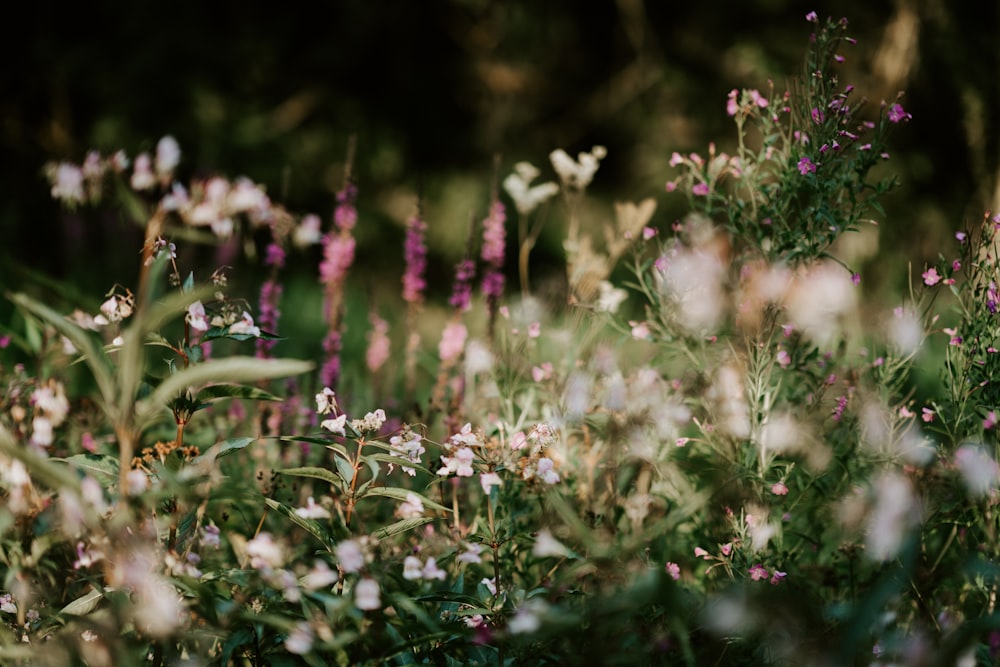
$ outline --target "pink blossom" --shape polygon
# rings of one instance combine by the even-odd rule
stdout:
[[[665,565],[665,572],[675,581],[680,579],[680,568],[678,564],[673,562],[667,562]]]
[[[702,182],[697,184],[693,186],[691,191],[693,195],[700,196],[707,196],[710,191],[708,184]]]
[[[439,356],[442,362],[446,363],[455,361],[463,352],[467,336],[467,329],[461,322],[450,322],[443,331],[441,340],[439,344]]]
[[[775,495],[783,496],[788,494],[789,490],[787,486],[783,482],[779,482],[771,485],[771,492]]]
[[[750,574],[751,580],[758,581],[768,579],[770,575],[767,569],[760,564],[754,564],[748,571]]]
[[[937,272],[936,268],[931,267],[922,274],[922,277],[925,285],[932,286],[936,284],[941,280],[941,276]]]
[[[696,547],[694,550],[694,555],[705,560],[709,560],[711,557],[707,551],[700,547]]]

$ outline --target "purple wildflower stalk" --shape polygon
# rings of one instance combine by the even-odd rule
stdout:
[[[420,347],[421,339],[418,330],[418,322],[424,301],[426,258],[427,250],[424,238],[426,226],[418,207],[418,212],[408,221],[404,246],[405,271],[402,279],[403,287],[403,298],[407,303],[407,328],[410,332],[406,342],[404,364],[407,392],[411,397],[416,390],[417,357]]]
[[[285,263],[285,251],[276,241],[268,245],[265,257],[265,265],[270,267],[272,275],[262,284],[259,303],[259,311],[257,323],[262,330],[273,333],[277,331],[280,314],[279,303],[284,290],[277,277],[279,270],[283,268]],[[267,358],[277,341],[259,338],[256,341],[256,356],[260,358]]]
[[[484,275],[482,283],[482,290],[487,302],[490,318],[490,332],[494,322],[500,299],[503,293],[505,280],[503,269],[505,252],[506,232],[505,224],[506,218],[504,205],[495,195],[489,211],[483,222],[483,244],[481,252],[481,258],[485,264]]]
[[[449,304],[458,311],[463,312],[469,309],[471,304],[472,290],[472,284],[475,274],[475,264],[473,260],[465,257],[456,267],[455,278],[452,295],[449,300]]]
[[[323,345],[324,361],[320,373],[321,386],[336,387],[340,374],[340,353],[342,341],[342,315],[346,275],[355,257],[355,242],[352,231],[357,221],[356,199],[357,189],[350,179],[350,171],[353,154],[353,139],[348,150],[347,170],[344,188],[336,195],[337,203],[333,217],[333,228],[323,239],[323,259],[319,266],[320,281],[325,287],[324,315],[327,321],[327,332]]]

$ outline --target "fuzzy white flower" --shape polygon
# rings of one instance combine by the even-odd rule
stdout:
[[[582,152],[578,154],[578,160],[574,161],[563,149],[556,149],[550,155],[550,160],[563,185],[576,190],[583,190],[589,185],[599,166],[599,161],[606,156],[607,152],[603,146],[594,146],[590,153]]]
[[[193,331],[198,332],[204,332],[208,330],[209,326],[209,322],[207,317],[205,308],[201,301],[196,301],[188,307],[186,316],[185,318]]]
[[[261,570],[266,570],[276,568],[283,564],[284,560],[283,550],[269,533],[263,532],[247,543],[247,553],[250,559],[250,563],[251,567]]]
[[[345,436],[346,434],[346,422],[347,416],[343,414],[334,419],[323,420],[320,425],[321,427],[330,431],[336,435]]]
[[[229,327],[229,334],[237,335],[242,334],[258,337],[262,334],[259,327],[255,326],[252,316],[245,310],[242,315],[242,319],[236,322]]]
[[[422,516],[425,510],[421,500],[415,493],[408,492],[405,501],[397,508],[396,512],[399,517],[403,519],[418,518]]]
[[[155,167],[156,173],[162,178],[167,178],[171,177],[174,171],[179,164],[181,155],[181,151],[178,143],[174,137],[168,135],[161,138],[158,143],[156,148]]]
[[[317,519],[330,518],[330,512],[323,507],[315,503],[314,498],[310,496],[308,497],[306,507],[297,508],[294,513],[301,517],[306,518]]]
[[[528,162],[518,162],[514,167],[515,171],[506,178],[503,183],[504,188],[514,201],[520,215],[528,215],[539,205],[558,193],[559,187],[555,182],[548,182],[532,186],[531,183],[540,173],[538,169]]]
[[[293,654],[302,655],[307,654],[313,646],[314,636],[312,629],[309,624],[303,621],[298,621],[285,640],[285,647],[288,652]]]
[[[315,398],[317,406],[317,413],[324,415],[334,413],[337,411],[337,403],[335,393],[331,388],[325,387],[321,392],[316,394]]]
[[[532,549],[532,555],[539,557],[564,557],[569,555],[569,549],[555,538],[548,528],[543,528],[538,534]]]
[[[313,567],[300,581],[301,586],[306,590],[317,590],[332,585],[338,581],[338,574],[329,567],[325,561],[317,560]]]
[[[360,543],[355,540],[347,540],[337,544],[335,548],[335,554],[342,570],[349,573],[354,573],[359,571],[364,567],[366,559],[364,551]]]
[[[357,582],[354,590],[356,607],[361,610],[376,610],[381,608],[380,589],[379,585],[375,580],[368,578],[364,578]]]

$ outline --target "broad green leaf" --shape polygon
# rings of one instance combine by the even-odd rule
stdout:
[[[450,512],[451,510],[431,500],[425,496],[417,492],[405,489],[393,487],[369,487],[363,496],[357,497],[364,497],[375,496],[386,497],[405,502],[409,494],[413,494],[420,499],[424,506],[446,512]]]
[[[59,613],[68,615],[81,616],[87,615],[95,609],[104,595],[100,590],[94,589],[66,605]]]
[[[138,402],[136,407],[137,417],[140,426],[156,417],[158,413],[165,409],[169,402],[186,389],[212,382],[251,382],[266,379],[298,375],[310,371],[313,367],[312,363],[303,361],[284,359],[262,359],[244,356],[236,356],[222,359],[214,359],[186,368],[167,378],[158,386],[148,398]]]
[[[379,539],[384,539],[405,532],[432,522],[436,519],[432,517],[417,517],[419,518],[404,519],[384,527],[375,532],[374,536]]]
[[[291,468],[279,471],[280,474],[293,476],[313,478],[325,481],[341,491],[345,490],[344,481],[336,474],[324,468],[314,467],[300,467],[298,468]]]
[[[216,384],[202,388],[197,394],[195,400],[200,403],[206,401],[221,398],[238,398],[250,400],[283,401],[283,399],[268,392],[252,386],[233,384]]]
[[[117,458],[106,455],[94,454],[79,454],[64,458],[53,458],[52,461],[62,461],[92,476],[103,484],[110,484],[118,481],[119,471],[119,462]]]
[[[305,530],[312,535],[322,544],[326,547],[329,547],[329,539],[317,521],[299,516],[289,507],[281,503],[270,498],[265,498],[265,503],[271,508],[277,511],[287,517],[294,523]]]

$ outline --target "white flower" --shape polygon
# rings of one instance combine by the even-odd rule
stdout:
[[[615,313],[618,309],[622,302],[626,300],[628,295],[626,291],[620,288],[615,288],[608,280],[602,280],[598,285],[599,291],[599,295],[594,307],[599,312]]]
[[[192,330],[196,332],[204,332],[208,330],[209,324],[206,314],[205,308],[201,301],[196,301],[189,306],[187,310],[186,319]]]
[[[466,543],[466,551],[458,555],[456,558],[457,562],[466,563],[477,564],[482,562],[480,554],[483,548],[481,544],[477,543]]]
[[[247,543],[247,553],[250,558],[250,566],[256,569],[265,570],[276,568],[283,564],[284,560],[283,551],[281,547],[273,538],[269,533],[263,532]]]
[[[590,153],[581,152],[578,156],[578,162],[573,160],[563,149],[556,149],[550,155],[550,159],[555,170],[565,186],[578,190],[583,190],[589,185],[599,166],[599,161],[606,156],[606,149],[602,146],[594,146]]]
[[[337,412],[337,403],[334,391],[328,387],[325,387],[322,392],[316,394],[315,398],[317,406],[317,413],[325,415]]]
[[[336,583],[338,579],[338,575],[335,571],[331,570],[325,561],[317,560],[313,567],[300,581],[301,586],[306,590],[316,590]]]
[[[322,239],[321,226],[321,219],[316,214],[309,214],[302,218],[299,224],[295,229],[293,233],[292,244],[299,248],[303,248],[312,245],[318,244]]]
[[[368,578],[364,578],[357,582],[354,590],[356,607],[361,610],[376,610],[381,608],[380,589],[379,585],[375,580]]]
[[[17,608],[15,603],[11,594],[7,593],[7,594],[0,595],[0,612],[15,614],[17,613]]]
[[[82,202],[86,199],[83,186],[84,178],[83,171],[75,165],[68,163],[61,163],[55,169],[51,194],[54,199],[62,200],[68,203]]]
[[[559,189],[557,184],[553,182],[546,182],[533,187],[529,184],[540,174],[537,168],[527,162],[519,162],[514,167],[515,173],[510,174],[503,182],[504,188],[514,201],[520,215],[528,215],[539,205],[557,193]]]
[[[543,600],[537,598],[526,601],[524,605],[518,608],[514,616],[510,620],[508,626],[509,631],[513,634],[525,634],[537,631],[541,625],[541,614],[547,610],[548,606]]]
[[[537,467],[537,473],[543,480],[547,484],[552,485],[558,483],[560,480],[560,476],[553,470],[554,464],[551,458],[544,457],[539,459]]]
[[[244,334],[252,336],[259,337],[261,333],[259,327],[255,326],[252,316],[246,311],[244,311],[241,320],[233,324],[229,328],[229,334]]]
[[[167,135],[160,139],[156,147],[155,168],[157,174],[162,178],[170,178],[180,161],[181,153],[179,145],[174,137]]]
[[[425,509],[420,498],[412,492],[408,492],[406,497],[406,501],[401,504],[397,509],[397,515],[403,519],[418,518],[423,515]]]
[[[493,487],[502,485],[502,480],[496,472],[488,472],[490,473],[485,473],[480,476],[480,482],[484,493],[488,495],[490,494]]]
[[[422,564],[419,558],[415,556],[407,556],[404,561],[404,565],[403,578],[407,580],[416,580],[422,578]]]
[[[366,558],[363,550],[360,544],[355,540],[347,540],[337,544],[335,548],[335,554],[342,570],[349,573],[354,573],[359,571],[364,567]]]
[[[539,557],[564,557],[569,555],[569,550],[552,535],[551,531],[547,528],[543,528],[536,537],[535,543],[532,549],[532,555]]]
[[[320,423],[321,427],[328,430],[337,435],[343,436],[347,435],[345,429],[347,416],[343,414],[336,418],[325,420]]]
[[[292,654],[304,655],[310,651],[312,647],[314,639],[314,634],[309,624],[303,621],[299,621],[285,640],[285,648]]]
[[[437,567],[436,561],[433,557],[429,557],[424,566],[421,574],[422,578],[429,580],[434,579],[441,580],[443,581],[447,576],[446,572]]]
[[[152,166],[151,159],[148,153],[142,153],[136,157],[133,167],[133,173],[130,180],[131,188],[137,191],[142,191],[150,189],[154,187],[156,183],[155,177],[152,171]]]
[[[295,514],[301,517],[306,518],[317,519],[330,518],[330,512],[322,506],[316,504],[312,496],[310,496],[307,501],[307,506],[295,509]]]
[[[997,463],[983,447],[970,444],[964,444],[955,452],[955,463],[970,493],[979,496],[985,495],[997,486],[1000,470]]]

